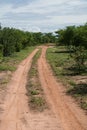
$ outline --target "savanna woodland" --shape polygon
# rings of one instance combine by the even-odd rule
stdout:
[[[66,28],[58,30],[54,33],[48,33],[36,32],[38,33],[30,32],[26,32],[18,29],[5,27],[6,28],[2,28],[0,25],[0,71],[7,70],[15,70],[13,67],[12,63],[9,65],[7,64],[10,57],[12,61],[17,55],[15,54],[21,53],[24,49],[26,52],[27,48],[29,48],[34,47],[42,45],[52,45],[48,43],[52,43],[53,48],[49,48],[48,47],[46,56],[48,61],[51,65],[52,69],[54,70],[54,74],[67,86],[68,86],[67,94],[70,94],[76,98],[76,99],[80,104],[83,109],[87,110],[87,79],[86,81],[87,75],[87,22],[85,25],[77,26],[67,26]],[[77,79],[80,78],[80,80]],[[84,83],[83,81],[84,78]]]

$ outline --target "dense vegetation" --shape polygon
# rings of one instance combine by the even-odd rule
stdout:
[[[61,45],[62,45],[66,46],[68,53],[69,51],[70,57],[71,57],[75,60],[74,61],[73,67],[77,68],[78,72],[79,73],[87,68],[84,67],[86,67],[85,64],[87,57],[87,24],[86,24],[82,26],[76,26],[78,27],[74,26],[69,26],[64,29],[56,31],[58,38],[58,40],[59,44],[57,44],[58,45],[60,44]]]
[[[30,55],[30,54],[35,48],[35,46],[30,46],[32,47],[28,47],[24,49],[19,52],[13,52],[15,53],[11,55],[6,57],[1,58],[0,63],[0,71],[15,71],[17,67],[17,65],[29,55]]]
[[[29,46],[33,46],[42,44],[46,43],[50,43],[55,42],[55,36],[51,33],[43,33],[39,32],[37,33],[29,32],[25,32],[17,29],[11,28],[6,28],[6,27],[4,28],[0,27],[0,57],[1,57],[5,56],[4,57],[12,55],[14,52],[20,52],[20,50],[25,48]]]
[[[15,52],[19,52],[27,47],[39,45],[43,45],[45,43],[55,43],[56,41],[57,46],[61,45],[66,47],[67,51],[69,54],[69,58],[70,60],[73,59],[73,62],[71,67],[77,74],[82,73],[87,69],[86,65],[87,53],[87,24],[86,24],[82,26],[69,26],[64,29],[63,29],[56,31],[57,36],[52,33],[46,33],[36,32],[38,33],[31,32],[27,32],[20,30],[12,28],[6,28],[8,27],[2,28],[0,25],[0,61],[5,57],[12,56]]]

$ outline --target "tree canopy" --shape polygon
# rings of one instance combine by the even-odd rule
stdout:
[[[79,69],[80,71],[83,67],[84,69],[86,58],[87,60],[87,22],[85,25],[81,26],[76,26],[78,27],[74,26],[69,26],[64,29],[63,29],[56,31],[58,38],[58,43],[62,45],[66,46],[66,47],[70,53],[70,55],[74,60],[75,61],[77,66]]]
[[[28,46],[33,46],[42,44],[52,42],[50,43],[54,43],[55,41],[55,37],[52,33],[48,33],[36,32],[38,33],[31,32],[27,32],[29,31],[25,32],[17,29],[11,28],[7,28],[9,27],[2,28],[0,25],[0,54],[1,52],[3,56],[7,56],[11,55],[15,52],[19,52],[22,48],[23,49]]]

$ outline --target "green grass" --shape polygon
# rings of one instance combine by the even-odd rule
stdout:
[[[36,64],[36,63],[40,56],[41,55],[42,49],[40,49],[33,58],[33,60],[32,65]]]
[[[38,95],[40,93],[36,90],[31,90],[30,94],[31,92],[31,95]]]
[[[15,66],[5,65],[7,64],[4,64],[0,65],[0,71],[9,71],[7,70],[11,71],[15,71],[16,69],[16,67]]]
[[[67,54],[61,53],[61,47],[59,48],[48,48],[46,55],[47,59],[51,66],[54,71],[54,73],[55,75],[60,77],[61,78],[62,78],[66,71],[66,70],[64,69],[66,65],[66,63],[68,67],[69,65],[70,64],[68,60],[69,56],[69,55],[70,54],[66,53]],[[64,51],[64,48],[63,49]]]
[[[8,83],[9,79],[3,79],[0,83],[1,85],[6,84]]]
[[[0,71],[9,71],[7,70],[12,71],[16,70],[17,65],[31,53],[35,48],[36,47],[27,47],[26,49],[22,50],[19,52],[14,53],[12,56],[7,57],[3,57],[1,61],[0,62]]]
[[[26,58],[35,48],[35,46],[30,46],[32,47],[28,47],[23,50],[19,51],[21,52],[15,53],[14,54],[12,57],[16,58],[14,59],[20,61]]]
[[[68,82],[71,86],[76,87],[76,83],[72,80],[71,80]]]
[[[85,110],[87,110],[87,102],[82,102],[81,104],[81,108]]]
[[[69,57],[69,52],[66,51],[65,47],[59,46],[60,47],[48,48],[47,50],[46,57],[48,62],[51,66],[51,67],[53,70],[54,74],[57,78],[59,80],[65,85],[66,89],[66,93],[70,95],[76,99],[79,104],[83,109],[87,110],[87,81],[85,84],[80,82],[81,83],[77,83],[75,80],[74,81],[72,77],[76,76],[80,76],[82,79],[82,77],[87,75],[87,72],[83,72],[83,74],[77,75],[76,71],[73,67],[74,62],[72,58]]]
[[[36,65],[37,61],[39,58],[41,54],[41,51],[43,50],[40,49],[33,58],[32,64],[31,68],[29,72],[30,77],[36,76],[37,74],[37,69]]]
[[[31,100],[32,105],[33,103],[33,107],[42,107],[45,103],[44,99],[41,97],[32,97]]]

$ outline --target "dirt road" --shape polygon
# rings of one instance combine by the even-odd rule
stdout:
[[[42,84],[42,86],[44,90],[46,97],[47,100],[50,105],[50,108],[56,116],[57,120],[59,120],[61,125],[64,130],[87,130],[87,118],[84,114],[75,104],[72,99],[64,94],[64,86],[60,83],[58,83],[52,74],[52,72],[51,72],[46,60],[45,56],[47,47],[44,47],[42,51],[42,54],[38,62],[38,71],[39,69],[40,80]]]
[[[28,58],[27,58],[20,64],[18,68],[15,72],[12,78],[12,79],[8,85],[8,90],[7,95],[5,99],[5,101],[3,105],[3,113],[0,117],[0,130],[87,130],[87,118],[81,110],[76,106],[72,100],[66,96],[65,95],[63,91],[63,86],[59,83],[57,83],[57,82],[52,74],[46,61],[45,55],[47,47],[43,47],[41,56],[38,61],[38,68],[40,79],[48,105],[49,105],[49,111],[48,109],[43,112],[39,112],[35,113],[30,110],[28,104],[28,100],[26,94],[26,89],[27,75],[29,70],[31,66],[32,59],[35,54],[38,50],[39,49],[35,49]]]
[[[4,111],[1,118],[0,117],[1,122],[0,126],[0,130],[22,130],[23,125],[22,124],[21,119],[22,121],[25,117],[28,111],[27,100],[26,95],[26,91],[25,87],[27,76],[28,70],[30,69],[32,58],[38,50],[37,48],[33,53],[20,64],[18,68],[13,75],[13,76],[10,83],[8,85],[8,94],[7,94],[5,102],[3,108]]]

